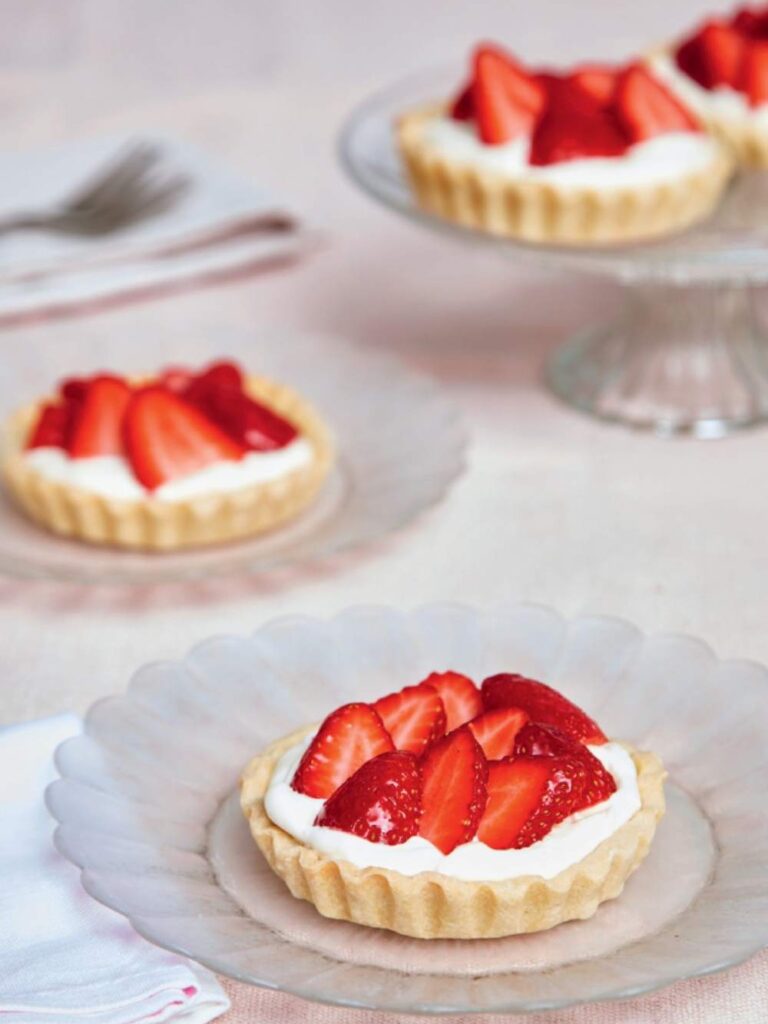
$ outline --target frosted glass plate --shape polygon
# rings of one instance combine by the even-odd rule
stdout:
[[[739,963],[768,943],[768,669],[744,661],[721,662],[703,642],[682,636],[648,636],[620,620],[587,616],[567,622],[552,610],[518,604],[483,612],[456,605],[431,605],[408,613],[380,607],[353,608],[326,622],[297,616],[272,621],[248,638],[216,637],[193,649],[183,661],[151,664],[137,671],[125,695],[96,703],[86,719],[85,734],[62,745],[56,755],[62,779],[48,789],[48,803],[58,822],[56,846],[82,870],[83,885],[94,897],[127,916],[142,935],[231,977],[329,1003],[405,1013],[513,1013],[559,1008],[582,1002],[625,998]],[[236,780],[245,762],[267,743],[350,699],[369,699],[449,665],[477,678],[506,668],[548,679],[596,716],[608,734],[659,752],[669,769],[668,809],[650,854],[617,900],[604,904],[593,918],[529,936],[483,941],[421,941],[321,918],[309,904],[294,900],[268,868],[250,837],[237,805]]]
[[[169,553],[130,552],[84,544],[47,533],[23,515],[0,487],[0,573],[15,576],[70,580],[75,582],[145,584],[240,574],[264,573],[276,567],[309,560],[373,541],[403,526],[442,499],[464,468],[465,432],[457,411],[432,380],[410,371],[388,354],[357,349],[347,342],[321,334],[297,334],[278,330],[256,331],[228,330],[172,333],[165,325],[155,331],[145,328],[126,337],[79,324],[75,353],[46,343],[6,348],[6,372],[0,383],[0,427],[10,412],[26,401],[49,392],[59,378],[106,368],[128,373],[144,373],[158,365],[158,337],[162,343],[161,365],[202,365],[215,358],[235,357],[246,367],[290,384],[313,402],[334,431],[339,462],[316,500],[299,518],[264,536],[209,548]]]

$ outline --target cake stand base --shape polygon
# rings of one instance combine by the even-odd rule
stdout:
[[[663,435],[685,434],[703,438],[718,438],[768,418],[768,334],[759,324],[754,289],[747,284],[691,285],[648,284],[625,286],[624,310],[615,322],[582,332],[562,346],[553,356],[547,368],[548,383],[558,397],[576,408],[600,418]]]

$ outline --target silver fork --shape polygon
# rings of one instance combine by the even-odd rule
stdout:
[[[54,207],[15,214],[0,220],[0,235],[22,230],[44,231],[68,235],[101,236],[160,213],[172,206],[189,186],[189,178],[179,174],[169,176],[158,173],[161,154],[157,147],[147,143],[139,143],[132,146],[67,199]]]

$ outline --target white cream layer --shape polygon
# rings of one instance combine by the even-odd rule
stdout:
[[[656,76],[690,107],[703,118],[714,117],[739,121],[747,120],[768,128],[768,102],[753,108],[745,94],[728,86],[719,86],[711,90],[704,88],[679,69],[672,54],[665,52],[655,54],[647,61]]]
[[[24,457],[30,466],[47,478],[73,486],[104,497],[119,500],[154,499],[162,502],[171,503],[206,494],[231,492],[255,484],[274,480],[308,464],[313,456],[312,446],[306,439],[297,438],[285,447],[269,452],[250,452],[238,461],[229,460],[215,463],[197,472],[164,484],[152,492],[147,491],[134,475],[128,461],[120,456],[101,456],[74,459],[61,449],[53,447],[41,447],[24,452]]]
[[[566,188],[598,187],[608,189],[656,184],[678,180],[709,166],[716,160],[719,152],[716,142],[705,134],[697,132],[669,133],[632,146],[622,156],[581,158],[543,166],[532,166],[529,162],[530,139],[525,137],[500,145],[487,145],[479,140],[472,125],[445,117],[437,116],[424,123],[423,138],[430,148],[452,162],[479,167],[501,173],[514,180],[528,180],[546,182]]]
[[[426,839],[416,836],[399,845],[375,843],[342,831],[313,824],[323,802],[292,790],[290,783],[300,760],[310,741],[311,737],[286,751],[277,764],[264,799],[265,812],[273,822],[302,843],[330,856],[363,867],[387,868],[409,876],[430,871],[465,880],[492,881],[529,875],[551,878],[584,858],[632,817],[641,806],[636,769],[631,757],[621,745],[613,742],[589,748],[612,774],[618,789],[609,799],[594,807],[572,815],[559,824],[539,842],[520,850],[495,850],[475,839],[445,855]]]

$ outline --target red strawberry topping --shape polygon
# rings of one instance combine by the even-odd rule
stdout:
[[[536,723],[528,723],[519,732],[514,741],[514,756],[536,756],[540,757],[565,756],[580,759],[588,773],[589,785],[582,794],[583,806],[591,806],[609,797],[616,789],[616,783],[610,773],[593,753],[582,743],[568,736],[557,728]]]
[[[377,700],[373,706],[380,716],[384,725],[391,737],[396,749],[421,754],[427,746],[445,734],[446,718],[442,700],[431,686],[421,684],[417,686],[411,686]]]
[[[531,721],[554,726],[569,736],[584,743],[597,744],[606,742],[606,737],[595,722],[580,709],[557,691],[542,683],[516,674],[501,673],[486,679],[482,685],[482,698],[486,709],[502,707],[515,707],[523,709],[529,714]]]
[[[528,73],[510,56],[497,47],[484,44],[477,49],[474,59],[474,82],[472,95],[479,136],[488,145],[502,144],[529,132],[544,103],[544,91],[534,76]]]
[[[475,108],[473,92],[473,85],[471,81],[457,95],[453,101],[450,108],[450,115],[453,119],[461,121],[470,121],[475,115]]]
[[[524,848],[542,839],[560,822],[575,812],[606,798],[610,793],[603,795],[600,783],[595,780],[582,758],[564,755],[556,757],[520,757],[492,764],[489,769],[487,807],[478,829],[478,839],[495,849]]]
[[[240,459],[246,450],[233,440],[218,426],[192,405],[158,384],[135,391],[127,408],[124,423],[124,435],[126,450],[135,475],[147,489],[152,490],[166,482],[188,475],[216,462]]]
[[[27,449],[43,447],[66,447],[69,432],[70,416],[69,409],[63,404],[49,403],[42,407],[26,445]]]
[[[582,65],[574,70],[568,77],[568,81],[581,90],[591,99],[604,106],[609,104],[612,100],[618,75],[615,69],[599,65]]]
[[[675,54],[676,63],[681,70],[705,89],[712,89],[721,85],[727,85],[737,89],[744,55],[745,45],[744,37],[737,29],[723,22],[714,20],[707,23],[679,46]]]
[[[635,143],[669,132],[699,131],[700,125],[684,105],[659,81],[640,65],[631,66],[621,74],[616,87],[616,104],[618,117],[628,137]]]
[[[534,167],[581,158],[610,157],[622,155],[627,150],[627,141],[612,110],[597,103],[579,87],[563,80],[556,89],[557,101],[551,104],[536,125],[531,142],[530,162]]]
[[[123,450],[123,421],[131,395],[131,389],[125,381],[113,376],[103,375],[95,377],[88,385],[84,396],[74,417],[67,449],[73,458],[121,454]]]
[[[753,108],[768,101],[768,41],[754,41],[748,47],[742,73],[742,86]]]
[[[447,855],[459,844],[467,842],[474,836],[485,805],[486,797],[487,762],[480,747],[468,727],[462,727],[447,736],[428,749],[422,760],[422,799],[423,811],[418,832]]]
[[[324,721],[303,756],[292,781],[292,788],[311,797],[327,799],[365,763],[380,754],[393,750],[393,743],[378,714],[369,704],[351,703],[334,710]]]
[[[451,732],[480,714],[484,708],[480,692],[474,683],[467,676],[451,671],[441,672],[433,672],[423,682],[437,692],[444,706],[446,718],[446,731]]]
[[[483,713],[467,724],[488,760],[499,760],[512,754],[516,743],[516,737],[528,721],[528,713],[516,708],[498,708]]]
[[[418,764],[415,755],[402,751],[389,751],[380,754],[365,763],[330,796],[316,817],[315,824],[348,832],[370,841],[392,845],[400,844],[417,834],[421,815],[421,784]]]

